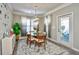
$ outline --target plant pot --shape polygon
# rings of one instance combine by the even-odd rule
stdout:
[[[16,41],[20,40],[19,39],[19,35],[16,35]]]

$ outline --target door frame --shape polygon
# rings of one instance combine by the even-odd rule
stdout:
[[[70,13],[65,13],[57,16],[57,21],[56,19],[57,23],[57,40],[58,42],[66,46],[71,47],[73,48],[73,12],[68,12]],[[71,23],[71,26],[72,30],[69,36],[69,40],[71,40],[71,43],[68,45],[64,44],[61,42],[60,42],[59,37],[59,31],[58,33],[59,29],[59,26],[58,28],[59,24],[59,17],[68,15],[71,14],[71,17],[72,19],[68,22]],[[70,24],[69,25],[70,28]],[[72,22],[70,22],[70,21],[71,21]],[[70,29],[69,30],[70,32]],[[71,33],[72,33],[72,34],[71,35]]]

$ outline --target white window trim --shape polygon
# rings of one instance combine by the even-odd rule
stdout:
[[[71,19],[72,23],[72,36],[71,34],[72,38],[72,43],[70,48],[73,48],[73,37],[74,39],[73,34],[73,12],[69,12],[69,13],[62,14],[57,16],[56,20],[57,24],[57,43],[59,39],[58,36],[58,22],[59,18],[58,20],[59,17],[71,14],[72,16],[72,21]]]

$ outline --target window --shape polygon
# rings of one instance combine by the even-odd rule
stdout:
[[[69,23],[71,16],[70,18],[70,14],[68,14],[66,15],[60,16],[59,19],[59,30],[60,36],[60,40],[67,42],[69,42],[69,34],[70,36],[69,31]]]
[[[38,21],[36,21],[33,19],[28,18],[24,17],[21,17],[22,23],[22,32],[23,34],[26,33],[24,34],[32,32],[31,33],[33,36],[34,28],[36,28],[38,24]]]

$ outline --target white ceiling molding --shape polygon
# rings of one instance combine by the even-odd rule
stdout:
[[[32,18],[34,17],[32,16],[28,16],[27,14],[23,13],[21,13],[13,11],[13,15],[25,16],[29,18],[29,17]]]
[[[13,15],[25,16],[29,18],[30,17],[30,18],[34,18],[33,15],[30,16],[26,14],[25,13],[21,13],[14,11],[13,10]],[[39,16],[39,18],[42,17],[44,16]]]
[[[26,4],[28,3],[18,3],[20,4],[16,3],[12,3],[14,4],[10,3],[13,8],[13,12],[15,13],[15,12],[19,14],[24,13],[21,15],[25,14],[29,16],[32,16],[30,15],[34,16],[35,12],[34,8],[35,9],[34,5],[35,6],[38,6],[38,8],[36,8],[37,10],[36,14],[39,16],[42,16],[49,11],[50,11],[63,4],[64,3],[32,3]]]
[[[18,15],[22,15],[20,16],[24,15],[22,16],[34,17],[35,15],[27,13],[25,13],[17,11],[13,11],[13,14]],[[36,16],[41,17],[44,15],[41,14]]]
[[[68,6],[72,4],[73,3],[64,3],[64,4],[48,12],[43,16],[46,16],[58,10]]]
[[[16,11],[13,11],[13,14],[19,15],[28,16],[29,16],[29,15],[28,15],[25,13],[20,12]],[[31,14],[30,17],[31,16],[32,16]]]
[[[8,6],[11,12],[13,12],[13,9],[11,4],[9,3],[7,3]]]

